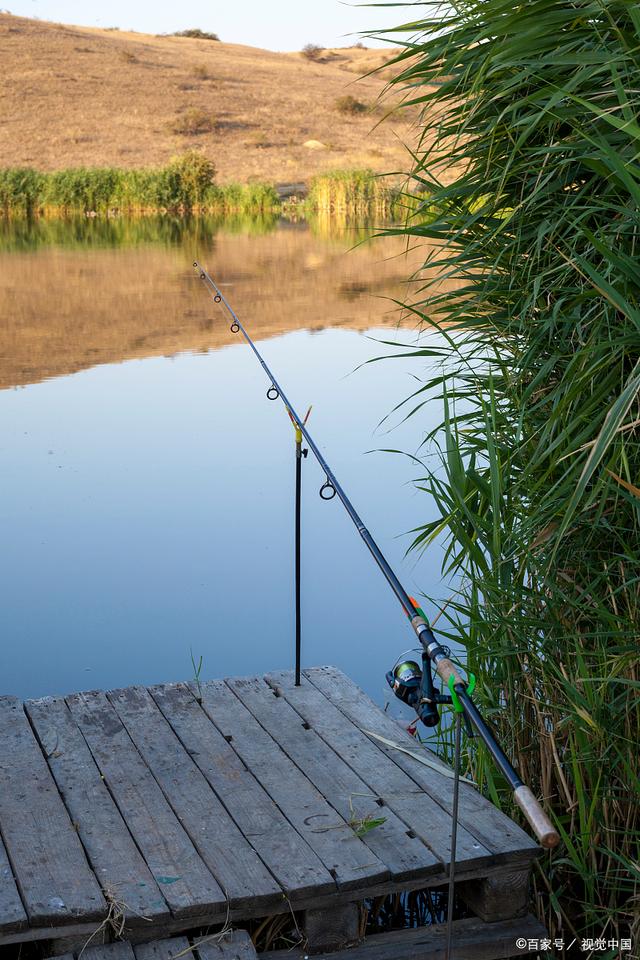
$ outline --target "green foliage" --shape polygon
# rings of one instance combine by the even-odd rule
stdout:
[[[190,150],[174,158],[165,167],[133,169],[83,167],[43,173],[28,168],[0,169],[0,216],[31,216],[41,213],[87,213],[96,214],[176,212],[218,212],[261,215],[284,210],[275,186],[262,182],[216,185],[214,164],[200,151]],[[313,178],[307,202],[296,205],[295,215],[307,214],[322,233],[321,219],[359,220],[364,227],[371,227],[373,217],[379,222],[416,207],[419,198],[392,189],[368,170],[344,170],[329,173]],[[327,227],[333,234],[335,224]]]
[[[236,184],[223,185],[220,189],[220,194],[223,206],[228,209],[232,209],[247,214],[267,210],[277,210],[280,206],[280,200],[275,187],[266,183],[256,182],[244,185]]]
[[[366,113],[368,109],[367,105],[351,95],[345,95],[336,99],[335,104],[335,108],[341,113],[349,115],[354,115]]]
[[[411,351],[418,363],[440,357],[440,370],[411,397],[409,416],[419,416],[423,404],[441,398],[444,420],[426,440],[441,455],[442,474],[429,474],[418,484],[438,505],[442,519],[419,527],[413,547],[420,550],[446,535],[445,569],[459,578],[459,591],[448,609],[444,634],[467,645],[469,667],[479,678],[477,695],[525,780],[543,800],[563,837],[562,848],[545,860],[536,885],[536,903],[551,932],[573,937],[627,937],[637,915],[640,824],[639,734],[640,532],[640,273],[637,254],[640,237],[640,16],[636,5],[622,0],[534,0],[520,5],[501,0],[467,0],[428,11],[427,18],[397,29],[414,37],[396,61],[396,84],[423,113],[424,131],[413,176],[430,194],[427,218],[420,203],[396,232],[429,244],[429,270],[412,307],[425,328],[437,327],[447,346],[425,341]],[[472,777],[513,813],[509,789],[476,743],[469,744]]]
[[[263,215],[280,209],[280,200],[274,187],[263,183],[215,185],[215,165],[200,152],[192,150],[174,158],[166,167],[126,170],[115,168],[73,168],[46,174],[29,169],[0,169],[0,211],[6,216],[28,216],[47,211],[95,213],[99,214],[128,212],[147,213],[162,211],[187,213],[194,211]]]
[[[173,159],[163,171],[158,186],[158,206],[168,208],[182,208],[187,210],[203,208],[215,203],[217,196],[215,185],[215,165],[199,152],[193,150]]]
[[[191,28],[182,31],[174,32],[171,36],[214,41],[219,41],[219,36],[214,33],[204,31],[198,28]]]
[[[5,216],[13,212],[30,217],[38,206],[42,191],[44,175],[35,170],[28,168],[0,168],[0,208]]]
[[[75,168],[51,173],[44,178],[42,196],[42,205],[73,209],[83,208],[90,211],[106,211],[120,184],[119,172],[112,168]]]

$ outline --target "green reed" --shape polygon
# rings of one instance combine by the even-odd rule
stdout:
[[[639,706],[640,561],[640,271],[637,264],[640,235],[640,16],[637,5],[619,0],[532,0],[524,5],[501,0],[462,0],[448,4],[425,3],[426,16],[387,34],[406,48],[397,59],[395,84],[422,113],[423,136],[416,153],[414,182],[430,191],[427,217],[419,206],[394,233],[429,242],[429,272],[416,285],[411,309],[425,329],[438,328],[446,346],[426,338],[408,353],[419,363],[439,361],[439,370],[410,397],[407,415],[419,418],[423,403],[442,404],[442,423],[424,441],[440,457],[441,473],[427,473],[418,484],[439,506],[440,520],[417,527],[413,549],[423,549],[445,535],[445,571],[458,577],[459,589],[438,626],[446,636],[467,646],[468,666],[478,677],[477,695],[522,775],[543,801],[564,839],[560,849],[542,859],[535,883],[535,905],[553,936],[618,938],[638,935],[640,807]],[[511,811],[510,792],[475,740],[468,744],[468,767],[488,795]],[[597,955],[618,955],[612,946]]]
[[[135,213],[226,213],[259,215],[278,210],[281,204],[274,186],[261,183],[217,185],[214,165],[199,152],[191,151],[174,159],[164,167],[137,169],[82,167],[43,173],[27,168],[0,168],[0,212],[5,216],[20,217],[51,213],[93,213],[98,214]]]

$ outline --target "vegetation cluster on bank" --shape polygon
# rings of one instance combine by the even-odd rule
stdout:
[[[260,211],[276,207],[280,202],[274,187],[263,183],[217,185],[215,178],[216,172],[214,164],[200,153],[192,151],[174,159],[164,167],[131,169],[78,167],[51,172],[42,172],[32,168],[0,168],[0,209],[5,216],[33,216],[50,213],[88,213],[97,214],[120,213],[144,214],[164,211],[177,212],[216,211]]]
[[[217,184],[215,165],[199,151],[188,151],[162,167],[130,169],[110,167],[79,167],[45,173],[29,167],[0,168],[0,215],[11,218],[77,214],[100,215],[133,214],[237,214],[260,215],[279,212],[294,206],[299,212],[319,210],[358,217],[373,213],[379,216],[390,216],[400,207],[400,192],[368,169],[331,171],[312,178],[305,203],[281,200],[275,185],[262,182]]]
[[[522,777],[540,797],[562,837],[562,845],[540,861],[534,889],[536,907],[551,936],[569,943],[590,939],[602,958],[619,957],[625,937],[635,950],[640,928],[640,764],[637,746],[640,733],[640,359],[640,168],[637,161],[640,144],[640,16],[636,5],[620,0],[510,4],[495,0],[471,0],[444,8],[442,16],[398,27],[397,36],[413,36],[396,63],[398,88],[424,107],[425,144],[418,148],[413,176],[429,184],[435,217],[428,224],[418,215],[397,232],[429,245],[429,268],[412,305],[417,317],[439,335],[414,349],[417,372],[426,361],[429,367],[408,408],[414,418],[429,410],[420,430],[429,467],[419,485],[441,514],[418,527],[416,549],[445,540],[445,572],[455,577],[456,589],[437,628],[466,649],[467,666],[478,677],[476,695]],[[467,745],[467,764],[476,783],[516,817],[510,788],[476,740]],[[434,430],[431,411],[439,404],[444,416]],[[434,376],[432,363],[440,355],[441,371]]]

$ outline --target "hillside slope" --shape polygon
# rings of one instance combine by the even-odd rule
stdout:
[[[334,167],[368,166],[380,171],[406,169],[409,161],[403,143],[411,142],[412,132],[404,115],[378,123],[386,110],[375,104],[384,87],[384,75],[358,79],[362,73],[385,62],[388,52],[353,48],[324,52],[320,62],[310,61],[300,53],[278,53],[229,43],[60,25],[1,14],[0,19],[0,162],[3,166],[26,165],[48,170],[78,165],[146,166],[163,163],[177,153],[195,147],[203,150],[217,165],[220,181],[263,179],[273,182],[307,181],[312,174]],[[194,135],[174,132],[190,113],[197,110],[213,121],[211,131]],[[361,114],[345,115],[336,108],[336,100],[348,94],[374,108]],[[303,145],[312,139],[324,145],[315,149]]]

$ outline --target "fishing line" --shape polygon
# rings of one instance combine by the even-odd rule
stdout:
[[[460,773],[461,759],[461,726],[462,716],[461,712],[456,712],[455,725],[454,772],[453,800],[452,805],[452,825],[448,887],[448,897],[445,960],[450,960],[452,943],[455,888],[455,866],[457,847],[457,837]]]
[[[215,282],[197,260],[192,264],[208,289],[215,303],[222,305],[231,318],[231,332],[241,334],[263,369],[270,384],[267,395],[270,400],[281,399],[291,419],[304,438],[326,477],[319,494],[324,500],[338,497],[406,614],[422,648],[422,671],[415,663],[410,685],[411,699],[407,699],[427,725],[433,725],[439,703],[452,703],[456,711],[462,713],[467,723],[481,739],[513,791],[513,797],[543,847],[551,848],[559,844],[560,837],[532,792],[519,777],[471,698],[475,677],[464,678],[450,657],[450,651],[438,642],[423,612],[408,594],[365,525],[313,439],[304,420],[299,416],[230,304]],[[434,691],[431,673],[431,663],[449,693],[445,695]],[[405,688],[401,677],[396,677],[397,666],[391,682],[395,693],[404,700]]]

